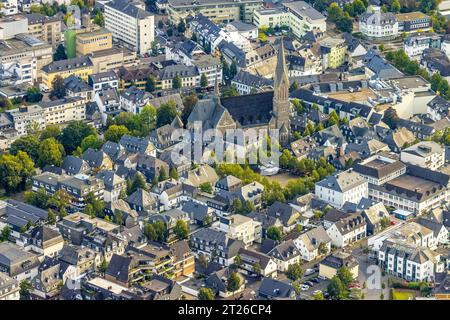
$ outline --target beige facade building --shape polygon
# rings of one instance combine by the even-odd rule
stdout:
[[[93,74],[115,70],[119,69],[121,67],[134,67],[138,65],[137,56],[136,52],[128,49],[122,48],[114,48],[93,52],[89,57],[93,65]]]
[[[56,16],[52,17],[48,17],[41,14],[36,13],[26,14],[28,21],[28,33],[49,44],[55,47],[62,41],[61,36],[62,35],[61,28],[62,23],[60,18]]]
[[[112,33],[105,29],[101,29],[96,31],[88,32],[77,34],[76,39],[76,51],[77,55],[81,56],[82,55],[87,55],[99,51],[112,48]]]
[[[86,109],[85,100],[80,97],[69,97],[61,99],[52,101],[41,102],[40,105],[42,107],[46,125],[53,124],[61,124],[66,123],[70,121],[75,121],[84,120],[86,117]]]

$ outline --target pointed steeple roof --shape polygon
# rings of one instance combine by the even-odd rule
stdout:
[[[277,57],[277,63],[275,72],[274,83],[275,89],[281,83],[283,78],[286,78],[287,82],[288,83],[289,83],[288,78],[288,69],[285,60],[285,56],[284,43],[283,39],[281,39]]]

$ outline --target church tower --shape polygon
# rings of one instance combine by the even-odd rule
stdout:
[[[281,42],[277,58],[277,62],[274,79],[273,114],[275,118],[276,128],[280,130],[279,133],[280,145],[285,146],[289,143],[290,131],[290,112],[289,89],[289,85],[288,70],[285,61],[285,57],[283,40],[281,38]]]

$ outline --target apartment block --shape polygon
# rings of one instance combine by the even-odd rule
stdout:
[[[28,22],[28,33],[33,36],[55,47],[62,41],[61,36],[62,32],[61,27],[62,23],[60,18],[57,16],[50,17],[37,13],[31,13],[26,15]]]
[[[78,121],[86,119],[86,109],[85,100],[81,97],[68,97],[52,101],[48,101],[39,103],[39,104],[43,110],[46,125],[53,124],[61,124],[66,123],[70,121]]]
[[[72,75],[79,77],[87,82],[88,78],[93,72],[93,65],[91,61],[87,56],[83,56],[83,57],[67,59],[53,62],[47,65],[42,68],[42,82],[48,89],[52,89],[55,78],[59,76],[64,79]]]

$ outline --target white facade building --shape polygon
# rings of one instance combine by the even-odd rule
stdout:
[[[335,174],[330,176],[315,184],[315,193],[318,198],[337,208],[342,207],[346,202],[357,203],[364,197],[368,197],[368,182],[360,175],[351,169],[337,174]]]
[[[359,30],[365,37],[370,38],[392,38],[398,36],[398,23],[396,18],[394,14],[389,12],[383,14],[380,7],[373,7],[372,11],[369,11],[361,15],[359,21]]]
[[[151,45],[154,40],[154,16],[148,12],[137,7],[128,1],[124,0],[114,0],[105,4],[105,28],[112,32],[113,40],[121,43],[133,50],[141,54],[148,53],[151,49]]]
[[[442,146],[437,143],[433,141],[422,141],[401,151],[401,161],[411,164],[420,166],[421,167],[428,168],[432,170],[436,170],[445,164],[445,150]]]

